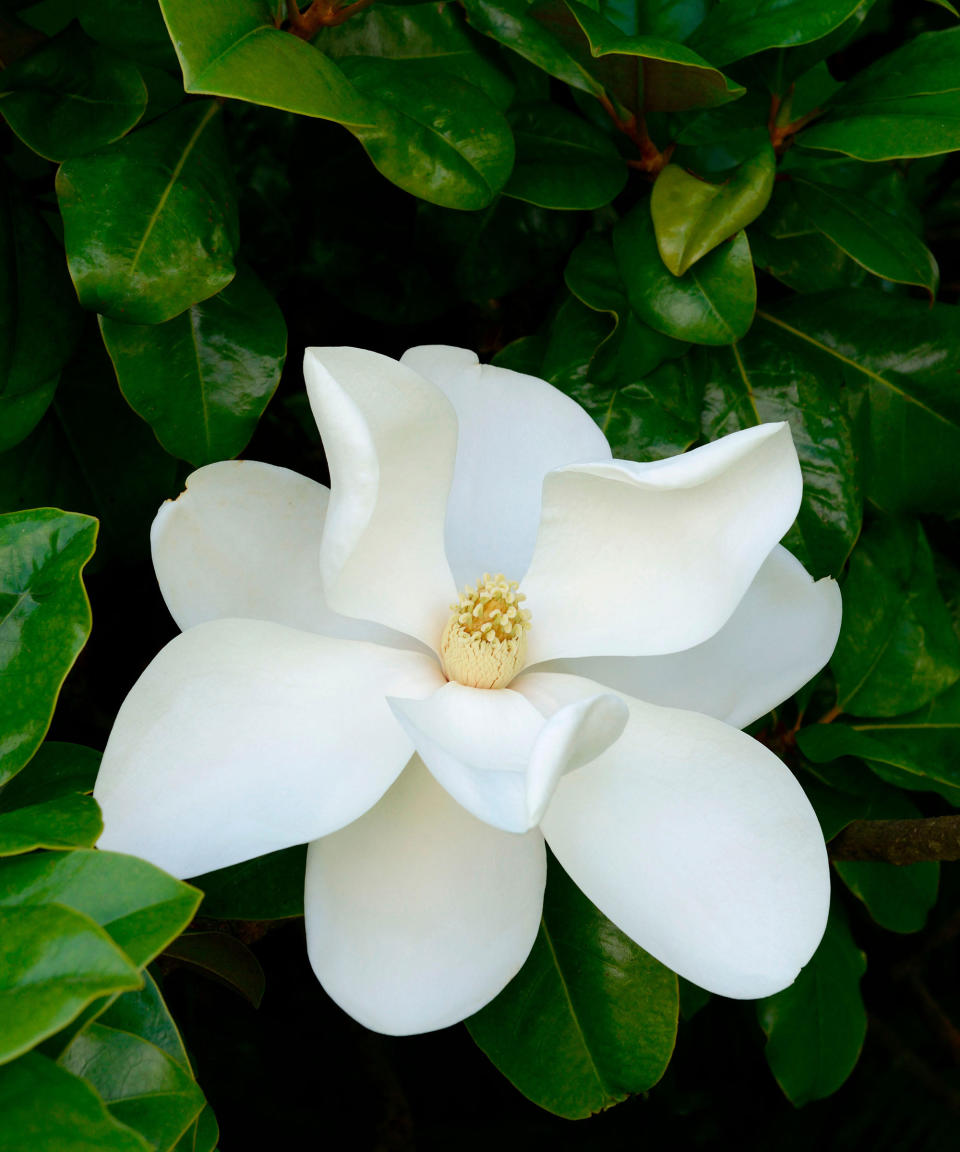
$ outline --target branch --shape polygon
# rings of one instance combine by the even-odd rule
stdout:
[[[337,0],[314,0],[302,13],[296,0],[286,0],[287,16],[287,31],[306,41],[310,41],[320,28],[337,26],[345,22],[351,15],[370,6],[375,0],[357,0],[342,7],[337,7]]]
[[[607,114],[615,125],[637,148],[640,154],[639,159],[627,161],[628,165],[645,172],[655,177],[669,161],[674,148],[672,144],[661,152],[650,138],[644,116],[632,114],[626,118],[621,118],[606,93],[601,93],[598,99]]]
[[[881,861],[901,866],[924,861],[960,861],[960,814],[937,817],[893,820],[855,820],[830,842],[829,852],[832,859],[842,861]]]

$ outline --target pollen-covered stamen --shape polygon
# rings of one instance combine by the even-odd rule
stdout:
[[[456,604],[451,605],[452,613],[440,640],[440,653],[446,678],[476,688],[501,688],[506,686],[523,667],[526,654],[526,632],[530,625],[531,614],[520,605],[526,596],[518,591],[518,581],[508,581],[501,573],[493,576],[486,572],[475,587],[467,586]]]

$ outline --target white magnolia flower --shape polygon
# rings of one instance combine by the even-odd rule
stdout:
[[[111,732],[95,794],[104,812],[103,847],[139,854],[180,877],[191,876],[309,841],[304,909],[311,962],[328,993],[359,1021],[378,1031],[402,1035],[442,1027],[473,1013],[495,996],[521,967],[537,935],[545,877],[545,839],[580,889],[624,932],[667,965],[708,990],[743,999],[768,995],[788,985],[816,948],[826,922],[829,882],[825,847],[815,815],[792,774],[768,749],[738,730],[793,693],[827,662],[839,631],[840,598],[834,581],[815,582],[778,542],[798,512],[802,478],[787,424],[760,425],[671,459],[646,464],[613,460],[603,434],[576,404],[541,380],[480,364],[468,351],[421,346],[397,361],[355,349],[310,349],[304,361],[308,391],[329,459],[331,490],[287,470],[255,462],[224,462],[197,470],[181,498],[161,508],[152,529],[154,562],[165,600],[183,633],[160,652],[131,691]]]

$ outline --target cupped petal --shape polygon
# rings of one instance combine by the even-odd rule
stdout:
[[[413,748],[385,702],[388,693],[414,697],[434,692],[443,678],[433,656],[311,634],[264,621],[224,619],[199,625],[178,636],[157,655],[126,697],[109,738],[94,791],[105,821],[100,847],[140,855],[177,876],[193,876],[324,835],[356,818],[380,798],[407,762]]]
[[[539,823],[561,775],[591,760],[618,738],[627,719],[627,708],[617,696],[601,693],[561,708],[547,720],[523,696],[509,690],[476,689],[450,681],[428,698],[413,700],[390,699],[392,709],[430,772],[455,800],[479,819],[505,831],[522,834]]]
[[[328,607],[321,582],[319,562],[320,542],[329,496],[328,488],[290,470],[255,461],[230,460],[207,465],[188,476],[184,493],[161,507],[151,527],[151,545],[155,570],[165,602],[178,626],[184,630],[209,620],[227,617],[261,619],[331,636],[366,640],[398,646],[410,645],[409,638],[379,625],[338,615]]]
[[[830,577],[814,582],[801,563],[779,544],[771,553],[728,622],[711,639],[681,652],[649,657],[610,656],[551,661],[537,666],[536,671],[567,673],[582,676],[649,703],[704,713],[739,728],[749,725],[796,692],[827,664],[837,642],[841,620],[841,596],[838,584]]]
[[[629,701],[630,719],[619,741],[586,767],[561,779],[541,826],[551,848],[577,885],[619,928],[666,965],[700,986],[727,997],[749,999],[770,995],[789,985],[816,949],[825,927],[829,902],[829,868],[819,823],[799,784],[782,762],[760,743],[708,716]],[[575,677],[530,673],[517,680],[517,688],[545,712],[597,692],[597,685]]]
[[[345,615],[375,621],[412,636],[436,648],[456,592],[444,550],[444,523],[457,443],[457,422],[454,410],[442,392],[404,365],[376,353],[350,348],[311,348],[305,353],[304,370],[311,407],[321,433],[331,475],[331,494],[320,547],[321,575],[329,606]]]
[[[801,498],[801,475],[788,424],[765,424],[738,432],[679,456],[649,463],[618,462],[573,466],[551,472],[545,480],[543,513],[532,563],[521,585],[534,621],[528,635],[528,664],[561,657],[604,655],[658,655],[695,646],[716,633],[731,616],[767,556],[795,518]]]
[[[522,966],[537,936],[547,869],[543,839],[538,829],[519,835],[508,834],[474,818],[443,790],[416,757],[376,807],[346,828],[309,845],[305,892],[305,922],[310,960],[327,993],[352,1017],[375,1031],[397,1036],[444,1028],[476,1012],[500,992]]]
[[[444,392],[458,414],[459,434],[455,469],[446,516],[446,552],[458,585],[475,582],[484,571],[502,572],[512,579],[519,579],[529,566],[539,523],[543,478],[548,471],[566,464],[610,460],[611,454],[606,438],[590,416],[576,403],[554,387],[538,378],[490,365],[480,365],[474,352],[443,346],[422,346],[409,349],[400,360]]]

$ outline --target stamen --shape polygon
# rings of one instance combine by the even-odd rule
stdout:
[[[519,592],[517,582],[507,580],[503,574],[485,573],[476,586],[466,585],[459,602],[451,606],[451,615],[441,637],[440,652],[446,677],[472,687],[485,688],[501,688],[506,686],[522,668],[526,657],[526,633],[531,621],[530,612],[518,606],[526,596]]]

